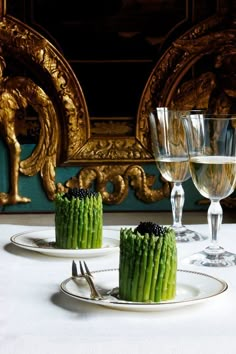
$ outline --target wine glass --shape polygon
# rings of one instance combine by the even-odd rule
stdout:
[[[173,183],[170,200],[171,200],[173,222],[172,227],[176,234],[176,241],[180,242],[199,241],[206,239],[207,237],[187,228],[187,227],[182,224],[182,215],[185,198],[184,190],[182,186],[182,183],[190,178],[188,152],[186,138],[181,117],[188,112],[184,111],[170,110],[165,107],[157,107],[154,111],[150,112],[149,117],[150,128],[152,148],[157,167],[163,177],[169,182]]]
[[[223,213],[220,201],[230,195],[236,187],[236,115],[217,115],[203,114],[201,115],[187,116],[182,118],[187,137],[190,171],[193,182],[200,194],[206,198],[210,199],[210,205],[208,209],[208,221],[211,237],[211,243],[204,250],[184,259],[183,263],[215,267],[223,267],[236,265],[236,254],[227,251],[219,245],[217,239],[218,231],[222,223]]]

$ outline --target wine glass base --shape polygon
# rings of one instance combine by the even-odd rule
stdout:
[[[205,251],[201,251],[201,252],[196,253],[182,260],[182,264],[190,264],[198,266],[215,267],[224,267],[235,266],[236,264],[236,254],[225,251],[221,253],[215,254],[211,254]]]
[[[180,227],[176,227],[172,226],[173,230],[175,231],[176,237],[176,242],[184,242],[184,243],[188,242],[203,241],[209,238],[207,237],[209,236],[203,235],[195,231],[189,229],[184,226]]]

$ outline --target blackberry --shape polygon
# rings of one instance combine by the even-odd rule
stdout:
[[[165,234],[166,228],[155,223],[151,222],[140,222],[140,224],[136,227],[134,231],[135,233],[139,232],[142,235],[147,234],[145,233],[152,235],[150,234],[154,234],[156,236],[164,236]]]
[[[67,192],[64,194],[63,198],[68,198],[66,199],[71,200],[73,197],[76,198],[82,199],[88,196],[88,197],[95,196],[95,198],[98,194],[97,192],[89,190],[90,189],[76,188],[69,188]]]

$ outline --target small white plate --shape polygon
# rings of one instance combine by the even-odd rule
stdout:
[[[120,300],[115,297],[107,295],[113,290],[117,288],[119,274],[118,269],[106,269],[92,272],[94,276],[96,286],[105,297],[104,300],[94,300],[90,298],[90,291],[84,280],[69,278],[63,281],[60,286],[62,292],[76,299],[83,301],[118,310],[137,311],[156,311],[169,310],[188,305],[193,305],[221,294],[227,290],[228,286],[226,282],[206,274],[192,271],[182,270],[177,270],[177,292],[176,297],[172,300],[164,301],[157,303],[129,302]]]
[[[49,229],[29,231],[20,233],[13,235],[10,239],[13,244],[20,247],[31,251],[35,251],[49,256],[64,257],[74,258],[93,257],[103,256],[114,252],[119,249],[119,229],[103,229],[103,243],[102,248],[92,249],[59,249],[55,247],[55,228],[49,228]]]

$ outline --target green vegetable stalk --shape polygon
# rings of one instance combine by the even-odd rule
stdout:
[[[150,300],[153,301],[154,299],[155,298],[151,298],[151,283],[153,274],[154,266],[154,255],[155,245],[158,241],[158,237],[151,235],[149,239],[149,249],[147,261],[147,266],[145,280],[143,294],[143,301],[145,302]]]
[[[79,210],[80,200],[79,198],[75,198],[74,207],[74,220],[72,224],[73,226],[73,230],[72,245],[71,249],[78,249],[78,234],[79,214]]]
[[[91,197],[90,200],[90,202],[88,210],[88,231],[87,244],[87,248],[92,248],[92,242],[94,235],[94,231],[93,224],[94,220],[93,216],[94,202],[94,197]]]
[[[102,197],[100,193],[94,193],[84,189],[73,188],[65,193],[57,193],[55,197],[55,231],[56,247],[66,249],[77,249],[100,248],[102,247],[103,228],[103,210]]]
[[[83,217],[82,215],[83,220],[82,225],[83,223],[83,229],[81,233],[80,234],[81,239],[80,240],[80,248],[82,249],[86,249],[87,247],[88,228],[88,207],[90,200],[90,198],[89,197],[85,197],[83,200],[84,202],[83,213]],[[81,211],[80,212],[81,214]]]
[[[175,297],[176,295],[176,283],[177,265],[177,248],[174,246],[173,246],[172,250],[171,261],[171,269],[168,280],[167,293],[167,299],[171,299]],[[172,242],[175,246],[175,240],[174,240]],[[171,237],[175,239],[175,235]]]
[[[99,194],[96,199],[97,205],[97,232],[95,236],[96,241],[95,244],[95,248],[100,248],[102,247],[103,229],[103,213],[102,202],[102,198],[101,194]]]
[[[98,202],[97,198],[94,198],[94,204],[93,213],[93,217],[94,225],[93,223],[94,236],[92,240],[92,248],[98,248],[96,247],[97,243],[98,226],[99,213],[98,212]]]
[[[141,247],[142,251],[140,267],[139,281],[138,285],[137,294],[137,301],[140,302],[144,301],[143,291],[144,289],[145,280],[147,268],[147,263],[149,248],[149,236],[145,234],[142,240],[142,244]]]
[[[81,249],[82,247],[83,230],[84,226],[84,209],[85,199],[81,199],[79,209],[79,228],[78,232],[79,230],[78,236],[79,234],[78,239],[78,248]]]
[[[163,242],[163,237],[159,237],[156,243],[154,253],[154,260],[153,269],[153,273],[151,281],[150,296],[151,301],[155,301],[155,292],[157,283],[159,268],[161,254]]]
[[[162,287],[164,275],[165,274],[167,255],[167,249],[168,235],[166,235],[163,240],[163,243],[160,258],[159,268],[158,275],[155,292],[155,302],[160,302],[162,299]]]
[[[119,294],[122,299],[127,299],[127,286],[129,286],[128,281],[128,269],[129,261],[127,255],[127,251],[126,247],[128,243],[127,240],[129,236],[128,233],[129,231],[126,229],[123,230],[123,232],[121,228],[121,235],[122,235],[120,239],[120,266],[121,266],[119,274],[120,278],[119,279]]]
[[[175,296],[177,263],[177,255],[175,235],[173,230],[166,228],[163,233],[161,228],[159,231],[160,235],[146,233],[142,234],[129,228],[122,228],[120,231],[120,249],[119,272],[119,294],[120,298],[128,301],[143,302],[158,302],[171,299]]]
[[[102,242],[103,224],[103,217],[102,198],[100,194],[96,197],[94,197],[94,202],[93,200],[94,205],[93,212],[93,219],[94,223],[93,227],[94,231],[94,235],[92,243],[92,248],[99,248],[102,246]]]
[[[133,263],[134,261],[134,272],[133,279],[131,287],[131,301],[138,301],[138,290],[139,278],[141,262],[141,244],[142,240],[141,237],[136,237],[138,238],[134,239],[135,249],[135,255],[134,259],[132,258]],[[129,255],[126,256],[129,257]]]
[[[56,224],[55,231],[56,244],[60,249],[61,245],[61,237],[63,225],[61,221],[60,214],[61,216],[61,204],[60,199],[61,201],[61,195],[59,194],[57,194],[55,200],[55,211],[56,209],[55,218],[55,226]]]

